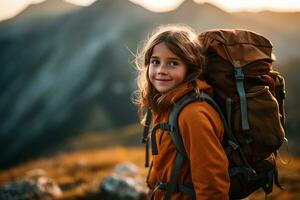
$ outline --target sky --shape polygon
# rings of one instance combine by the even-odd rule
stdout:
[[[225,10],[229,12],[242,11],[240,10],[253,11],[267,10],[280,11],[300,11],[300,0],[195,0],[193,1],[201,3],[208,2],[214,4]],[[14,16],[21,11],[26,8],[29,4],[34,3],[39,3],[45,0],[0,0],[0,20],[7,19]],[[130,0],[130,1],[145,7],[150,10],[154,12],[165,12],[173,10],[177,8],[184,0]],[[87,6],[93,3],[96,0],[64,0],[81,6]]]

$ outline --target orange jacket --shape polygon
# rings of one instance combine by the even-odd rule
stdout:
[[[230,198],[228,197],[229,189],[228,161],[221,143],[223,137],[224,129],[222,122],[218,114],[207,102],[201,101],[197,101],[189,104],[183,108],[179,115],[178,122],[180,131],[186,151],[189,157],[190,163],[184,161],[178,180],[179,184],[193,184],[196,194],[196,200],[202,200],[212,199],[221,200],[226,200]],[[177,150],[171,139],[169,134],[161,130],[157,130],[156,136],[158,155],[153,155],[152,159],[153,165],[147,181],[149,187],[153,189],[157,181],[167,182],[170,180]],[[168,95],[166,99],[165,106],[170,106],[177,100],[192,89],[185,85]],[[154,117],[154,125],[158,123],[168,123],[169,112]],[[211,88],[203,81],[197,80],[197,87],[201,90],[211,93]],[[178,200],[191,199],[191,197],[182,193],[173,193],[171,200],[178,199]],[[154,195],[154,199],[163,199],[164,191],[157,190]]]

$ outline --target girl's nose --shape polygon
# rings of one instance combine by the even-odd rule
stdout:
[[[166,74],[167,73],[166,70],[166,66],[164,66],[163,62],[158,69],[157,72],[159,74]]]

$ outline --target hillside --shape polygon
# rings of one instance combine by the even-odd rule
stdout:
[[[131,162],[135,164],[139,167],[139,173],[145,178],[148,170],[143,167],[144,161],[144,148],[139,145],[141,129],[140,125],[132,125],[114,131],[110,131],[102,133],[92,133],[80,136],[69,141],[58,147],[60,153],[54,156],[50,156],[28,162],[22,164],[0,172],[0,185],[26,177],[28,174],[39,171],[45,171],[45,174],[56,182],[62,190],[64,194],[58,199],[69,200],[77,199],[86,200],[100,199],[96,192],[102,179],[112,172],[116,164],[126,162]],[[294,158],[291,163],[286,166],[279,163],[279,172],[280,182],[285,188],[284,192],[275,187],[273,193],[267,197],[271,200],[287,200],[296,199],[300,194],[300,178],[299,174],[300,164],[300,159]],[[247,198],[250,200],[257,200],[264,199],[264,193],[259,191]],[[110,143],[111,147],[107,147],[106,143]]]
[[[146,38],[154,27],[160,24],[175,23],[182,23],[190,25],[199,32],[215,28],[245,28],[265,35],[272,41],[277,59],[274,66],[286,76],[287,104],[287,120],[286,129],[292,145],[298,148],[300,124],[297,122],[300,117],[298,104],[299,94],[298,74],[300,73],[300,62],[299,58],[300,44],[298,37],[300,30],[300,13],[275,13],[271,12],[251,13],[228,13],[210,4],[197,4],[192,1],[185,1],[176,11],[156,14],[124,0],[105,0],[97,1],[90,6],[72,11],[65,9],[56,9],[63,2],[55,0],[55,7],[49,1],[30,7],[21,14],[28,13],[32,16],[37,15],[45,8],[48,17],[37,17],[24,23],[16,24],[13,19],[0,23],[0,90],[0,162],[3,163],[2,168],[16,164],[25,160],[34,158],[47,151],[58,143],[81,133],[107,130],[137,122],[136,108],[131,102],[131,94],[136,89],[135,79],[136,73],[132,63],[133,55],[141,41]],[[37,153],[36,148],[41,149]]]

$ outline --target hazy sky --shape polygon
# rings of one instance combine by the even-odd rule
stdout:
[[[280,11],[300,11],[300,0],[193,0],[200,3],[209,2],[215,4],[225,10],[230,11],[237,11],[241,10],[254,11],[258,11],[264,9]],[[37,3],[45,0],[0,0],[0,20],[6,19],[14,16],[25,8],[31,3]],[[169,11],[174,9],[178,7],[184,0],[129,0],[141,5],[155,12],[160,12]],[[64,0],[80,5],[85,6],[89,5],[96,0]]]

